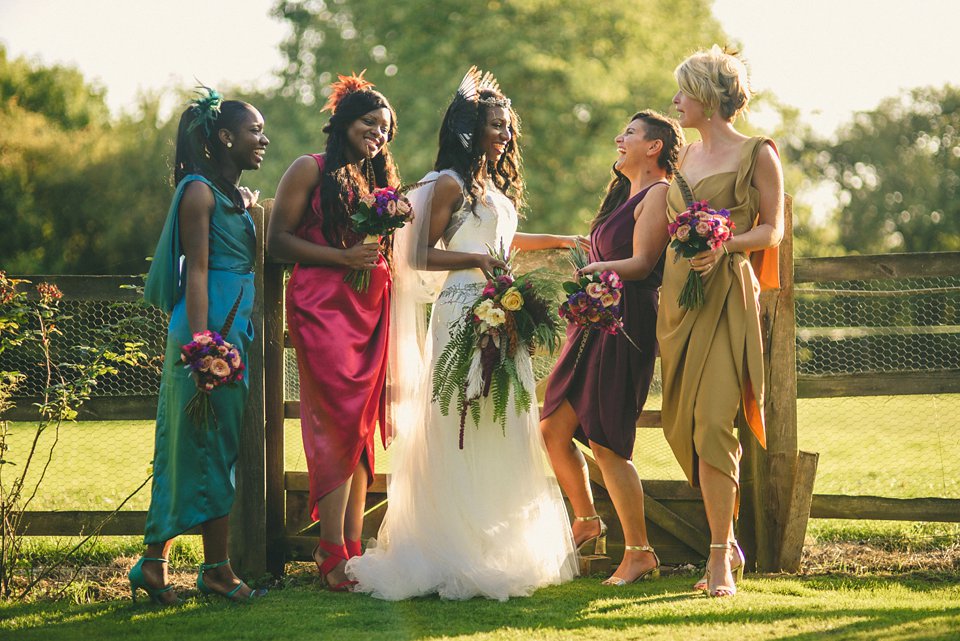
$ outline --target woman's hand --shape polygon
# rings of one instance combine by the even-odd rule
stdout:
[[[714,250],[705,250],[688,259],[692,270],[704,274],[709,273],[720,260],[723,256],[725,252],[722,243]]]
[[[593,262],[585,266],[581,269],[576,272],[577,278],[587,275],[592,274],[596,272],[604,272],[607,268],[604,262]]]
[[[503,269],[507,268],[504,262],[489,254],[475,254],[476,258],[476,267],[480,269],[487,278],[492,278],[493,270],[497,268]]]
[[[252,191],[246,187],[241,186],[237,188],[243,200],[245,209],[249,209],[257,204],[259,198],[260,192],[259,190],[254,190]]]
[[[342,266],[354,270],[372,270],[377,266],[379,257],[379,247],[378,243],[359,243],[349,248],[341,250]]]
[[[569,241],[564,247],[572,248],[578,245],[583,251],[588,252],[591,248],[590,238],[582,235],[565,236]]]

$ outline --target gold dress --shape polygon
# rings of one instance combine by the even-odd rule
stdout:
[[[741,406],[747,423],[761,445],[765,447],[763,412],[764,378],[758,296],[762,287],[778,287],[776,249],[757,252],[751,257],[738,252],[723,257],[704,278],[705,302],[699,309],[685,309],[678,306],[677,299],[689,272],[689,261],[682,259],[675,262],[676,251],[667,248],[657,327],[663,384],[662,423],[665,436],[692,486],[698,486],[698,457],[738,482],[741,447],[733,428]],[[712,209],[728,209],[735,226],[734,235],[745,233],[757,225],[760,194],[751,184],[758,154],[764,143],[774,144],[768,138],[756,137],[744,142],[738,170],[709,175],[690,186],[695,200],[706,200]],[[667,193],[667,215],[671,221],[688,207],[675,180]]]

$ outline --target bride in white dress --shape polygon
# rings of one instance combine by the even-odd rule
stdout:
[[[437,593],[444,599],[467,599],[477,596],[500,600],[528,595],[540,587],[570,580],[577,574],[576,553],[562,496],[545,456],[535,405],[518,414],[510,398],[505,434],[493,419],[491,399],[481,399],[480,425],[467,420],[463,448],[459,448],[460,417],[454,408],[446,417],[430,399],[433,363],[450,337],[451,327],[480,295],[488,271],[501,264],[487,252],[487,246],[541,249],[571,246],[577,237],[518,234],[516,202],[522,197],[516,116],[493,79],[470,69],[445,115],[436,167],[409,196],[418,218],[395,238],[396,275],[391,337],[394,356],[389,386],[395,433],[387,511],[377,539],[369,542],[366,552],[346,563],[347,576],[358,582],[354,589],[390,601]],[[518,367],[533,378],[529,354],[518,351]],[[428,333],[425,326],[426,305],[433,303]]]

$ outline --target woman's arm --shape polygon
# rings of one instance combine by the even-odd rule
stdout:
[[[724,244],[727,252],[750,252],[777,246],[781,242],[784,231],[784,199],[782,166],[774,148],[769,144],[763,144],[759,152],[753,178],[751,183],[760,193],[758,224],[747,232],[732,237]],[[709,250],[701,253],[691,259],[691,268],[700,272],[709,271],[724,253],[723,246],[715,250]]]
[[[579,242],[582,245],[586,244],[587,249],[589,246],[589,240],[583,237],[574,235],[515,233],[512,247],[518,250],[529,251],[549,249],[556,249],[571,248]]]
[[[503,263],[489,255],[442,250],[435,247],[449,223],[453,213],[460,208],[463,198],[461,187],[455,179],[447,175],[441,175],[436,182],[430,214],[427,259],[426,270],[441,271],[477,268],[488,274],[495,267],[504,267]]]
[[[359,244],[347,249],[318,245],[295,235],[304,214],[308,211],[309,201],[321,178],[320,170],[315,160],[309,156],[303,156],[296,160],[284,174],[279,185],[267,229],[267,251],[273,256],[283,261],[317,265],[344,267],[356,270],[371,269],[376,266],[378,258],[378,247],[377,243]]]
[[[651,187],[647,194],[634,210],[635,223],[633,237],[633,252],[630,258],[613,261],[603,261],[590,264],[580,271],[587,273],[609,270],[615,270],[623,280],[642,280],[648,277],[655,267],[669,240],[665,212],[668,187],[662,184]]]
[[[200,181],[193,181],[185,188],[179,207],[180,242],[184,252],[186,269],[186,310],[188,324],[192,335],[208,329],[208,285],[209,231],[210,221],[215,205],[215,199],[211,187]]]

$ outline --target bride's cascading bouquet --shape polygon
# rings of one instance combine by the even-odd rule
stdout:
[[[620,332],[632,344],[636,347],[635,343],[623,329],[621,306],[623,284],[617,272],[612,270],[583,274],[576,280],[563,282],[562,287],[568,298],[560,305],[559,316],[569,322],[584,328],[580,340],[574,367],[578,364],[587,341],[588,334],[595,330],[614,335]],[[588,264],[588,258],[581,246],[577,245],[570,249],[569,261],[578,273]]]
[[[530,355],[537,348],[546,348],[552,353],[559,344],[560,325],[552,311],[558,293],[555,283],[540,269],[516,277],[513,272],[513,255],[507,256],[502,246],[499,251],[489,248],[491,254],[505,263],[506,268],[494,270],[479,297],[468,309],[466,314],[451,329],[451,338],[438,357],[433,375],[433,401],[438,403],[443,415],[447,416],[455,397],[460,419],[459,447],[463,450],[466,416],[469,411],[475,425],[480,426],[480,398],[493,397],[493,419],[505,432],[508,401],[511,390],[514,397],[514,409],[518,414],[530,408],[536,390]]]
[[[403,190],[389,186],[376,189],[371,193],[360,198],[356,212],[350,216],[353,231],[365,237],[365,242],[375,242],[380,243],[413,218],[413,209],[408,199],[403,194]],[[356,292],[366,292],[370,282],[370,270],[351,270],[344,276],[344,281],[351,285]]]
[[[711,209],[707,201],[692,201],[686,210],[678,215],[675,220],[668,225],[668,232],[672,240],[670,246],[676,251],[674,263],[681,257],[690,258],[708,249],[715,250],[720,247],[730,238],[735,227],[728,210],[724,209],[716,210]],[[678,306],[688,309],[696,309],[704,304],[704,287],[700,273],[690,269],[687,279],[678,297]]]
[[[243,295],[241,290],[220,332],[206,330],[193,334],[191,342],[181,346],[181,360],[185,369],[190,370],[195,379],[197,390],[185,408],[186,414],[198,428],[207,428],[212,417],[214,429],[219,427],[210,396],[217,388],[226,385],[234,385],[243,380],[245,368],[238,349],[223,338],[230,330]]]

